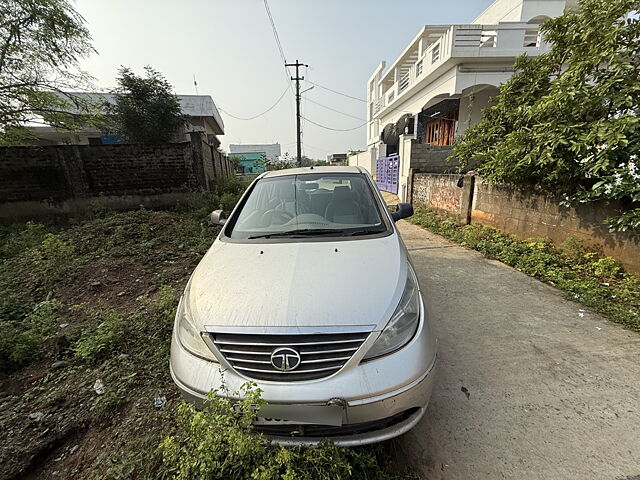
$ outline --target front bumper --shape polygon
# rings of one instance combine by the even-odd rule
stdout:
[[[393,392],[379,397],[367,398],[347,403],[345,414],[348,421],[341,427],[333,427],[296,425],[288,427],[257,427],[256,429],[278,443],[284,445],[314,445],[329,437],[337,446],[350,447],[385,441],[401,435],[413,428],[420,420],[425,412],[432,392],[436,362],[436,358],[420,380]],[[203,394],[192,390],[179,382],[171,367],[171,375],[186,401],[202,406],[207,397]],[[302,432],[302,436],[294,436],[294,432]]]
[[[315,444],[328,437],[338,446],[354,446],[383,441],[401,435],[416,425],[425,412],[432,392],[436,361],[436,341],[425,318],[429,318],[422,305],[422,320],[414,338],[402,349],[390,355],[360,364],[361,358],[375,340],[377,335],[371,335],[361,348],[339,372],[328,377],[311,381],[287,382],[256,381],[245,377],[227,366],[200,358],[185,350],[177,338],[175,328],[172,340],[170,369],[172,377],[187,401],[202,405],[209,391],[219,389],[223,384],[227,392],[238,392],[247,381],[254,381],[262,391],[262,397],[268,404],[324,406],[329,400],[338,398],[344,401],[342,427],[327,427],[320,425],[283,425],[255,427],[279,443],[288,445]],[[290,436],[293,431],[303,432],[303,436]]]

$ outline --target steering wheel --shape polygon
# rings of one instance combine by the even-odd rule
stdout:
[[[289,221],[295,217],[288,212],[280,210],[271,209],[263,214],[263,219],[268,219],[268,215],[272,215],[270,216],[271,222],[278,221],[281,222],[276,224],[283,224]]]

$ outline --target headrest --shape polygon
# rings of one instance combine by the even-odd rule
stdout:
[[[349,199],[351,196],[351,192],[350,187],[346,186],[338,186],[333,189],[335,190],[334,191],[333,196],[334,200],[340,200]]]

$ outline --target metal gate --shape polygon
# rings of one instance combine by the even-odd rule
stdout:
[[[399,156],[395,154],[388,157],[382,157],[377,160],[376,169],[376,181],[377,185],[380,190],[392,193],[398,195],[399,164]]]

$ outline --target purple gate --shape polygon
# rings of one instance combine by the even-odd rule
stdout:
[[[399,158],[397,154],[395,154],[388,157],[382,157],[377,160],[376,169],[376,181],[377,185],[380,190],[392,193],[397,195],[398,191],[399,165]]]

